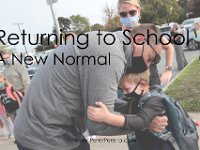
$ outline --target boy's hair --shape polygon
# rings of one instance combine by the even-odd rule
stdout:
[[[162,34],[160,30],[156,25],[147,23],[148,24],[141,24],[137,26],[132,29],[131,28],[131,33],[133,37],[139,35],[144,35],[144,39],[150,43],[151,44],[156,45],[154,44],[159,44],[161,43],[160,38]]]
[[[120,85],[123,81],[124,82],[132,83],[133,82],[137,84],[141,81],[145,81],[148,85],[149,83],[149,79],[150,73],[148,68],[147,70],[141,73],[136,74],[136,73],[125,74],[121,79],[120,81]]]

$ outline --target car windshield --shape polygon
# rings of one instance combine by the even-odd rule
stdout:
[[[192,24],[196,21],[192,20],[186,20],[188,21],[184,21],[183,24],[184,25],[188,24]]]

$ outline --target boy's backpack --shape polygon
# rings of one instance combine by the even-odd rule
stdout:
[[[168,129],[161,133],[153,132],[152,132],[155,136],[165,141],[169,141],[171,143],[175,150],[199,150],[198,145],[198,138],[199,140],[198,134],[195,123],[193,121],[188,114],[180,104],[172,98],[163,93],[161,88],[157,88],[157,89],[152,90],[141,98],[142,103],[150,97],[154,96],[159,97],[161,97],[164,105],[165,106],[166,114],[168,118],[168,124],[169,122]]]
[[[1,100],[1,101],[5,108],[7,113],[11,113],[16,111],[19,107],[19,103],[17,101],[15,97],[12,93],[12,86],[8,86],[7,88],[6,86],[6,92],[9,99],[6,99],[6,101]],[[23,97],[21,93],[17,91],[15,91],[20,99],[21,101]]]

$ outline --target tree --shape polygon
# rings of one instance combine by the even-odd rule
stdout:
[[[184,15],[184,11],[182,7],[179,6],[177,0],[142,0],[143,7],[141,13],[141,22],[144,23],[149,23],[160,24],[167,23],[167,17],[168,15],[169,22],[180,22],[180,17]],[[165,5],[166,7],[166,12],[165,9]]]
[[[62,17],[60,17],[59,16],[58,21],[60,27],[63,31],[64,32],[65,32],[71,29],[70,27],[71,23],[70,19]]]
[[[113,31],[118,28],[122,26],[120,20],[120,18],[117,14],[114,8],[108,6],[108,5],[107,3],[103,11],[105,16],[104,18],[105,22],[104,29],[108,31]]]
[[[52,49],[54,48],[54,42],[50,41],[49,40],[47,37],[43,37],[42,39],[42,43],[39,45],[37,45],[36,49],[35,47],[36,52],[39,52]]]
[[[99,30],[103,31],[104,30],[104,26],[98,23],[95,24],[91,26],[91,31],[98,31]]]
[[[200,11],[199,10],[200,4],[200,0],[189,0],[188,5],[188,13],[190,14],[189,17],[190,18],[195,18],[200,16]]]
[[[90,31],[90,26],[88,18],[78,15],[73,15],[68,18],[71,20],[71,26],[72,32],[73,30],[76,34],[80,34],[81,33]]]

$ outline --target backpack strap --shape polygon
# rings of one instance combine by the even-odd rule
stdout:
[[[9,86],[7,87],[6,88],[6,92],[9,98],[10,97],[12,99],[16,101],[16,99],[12,93],[11,88],[14,86]]]

